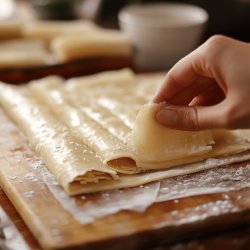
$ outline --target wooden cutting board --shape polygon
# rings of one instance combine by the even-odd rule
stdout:
[[[51,75],[59,75],[67,79],[73,77],[80,76],[97,73],[101,71],[114,70],[123,68],[127,67],[130,68],[134,68],[133,62],[133,58],[127,57],[111,57],[107,58],[92,58],[73,61],[65,63],[35,67],[19,68],[0,68],[0,81],[6,82],[8,83],[19,84]]]
[[[145,212],[141,213],[129,211],[123,211],[95,220],[92,224],[81,225],[70,213],[66,211],[53,195],[48,188],[42,177],[37,172],[34,165],[38,160],[34,154],[29,148],[25,137],[21,133],[6,116],[0,109],[0,182],[1,186],[36,238],[44,249],[63,249],[75,247],[81,247],[81,249],[138,249],[153,246],[225,229],[231,227],[236,227],[241,225],[250,224],[250,189],[246,188],[241,190],[224,193],[195,196],[153,204]],[[250,162],[239,163],[234,165],[235,168],[247,166]],[[32,178],[27,178],[23,181],[23,176],[36,176],[35,183]],[[79,197],[75,197],[75,203],[79,202]],[[226,205],[221,205],[226,200]],[[90,196],[86,196],[86,199],[90,198]]]

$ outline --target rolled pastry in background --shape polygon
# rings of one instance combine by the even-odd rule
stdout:
[[[99,31],[86,34],[80,34],[69,36],[62,36],[54,39],[51,44],[51,50],[54,54],[56,58],[59,62],[63,62],[75,60],[83,58],[113,57],[130,57],[132,54],[132,48],[128,39],[126,35],[118,31]]]
[[[44,42],[40,40],[28,39],[15,39],[11,40],[0,42],[0,68],[18,68],[47,65],[53,62],[51,54],[46,48]]]
[[[66,22],[52,21],[35,21],[37,22],[30,23],[23,26],[22,32],[23,36],[27,38],[40,39],[47,42],[48,43],[54,38],[61,35],[74,34],[84,34],[93,30],[97,28],[94,23],[93,23],[89,21],[70,21]]]
[[[36,39],[22,39],[18,38],[20,39],[13,39],[5,41],[0,41],[0,52],[8,50],[14,51],[19,50],[36,50],[45,49],[45,44],[43,41]]]
[[[51,54],[46,53],[46,51],[38,50],[39,51],[34,51],[31,53],[27,53],[27,51],[13,51],[15,52],[8,51],[4,52],[0,52],[0,67],[3,68],[19,68],[32,67],[46,65],[50,64],[53,61],[50,55]]]

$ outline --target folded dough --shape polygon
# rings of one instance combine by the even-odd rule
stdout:
[[[16,51],[25,50],[26,52],[30,50],[43,50],[45,49],[45,45],[43,41],[35,39],[10,39],[12,40],[2,41],[0,43],[0,51],[7,51],[5,50]]]
[[[86,34],[77,33],[73,35],[69,36],[65,35],[54,39],[51,44],[51,49],[54,53],[58,61],[63,62],[84,58],[109,57],[130,57],[132,54],[132,48],[128,39],[126,35],[119,31],[107,32],[101,31],[96,31],[94,32],[90,32]]]
[[[212,157],[216,157],[222,155],[228,155],[234,153],[238,153],[249,149],[249,130],[213,130],[197,132],[189,131],[183,131],[166,128],[158,123],[155,118],[156,112],[165,104],[156,104],[150,103],[141,107],[140,111],[137,116],[132,134],[133,140],[132,148],[136,155],[137,161],[144,166],[144,169],[152,170],[153,168],[158,169],[200,161]]]
[[[3,83],[0,86],[0,102],[7,113],[20,127],[27,136],[34,149],[43,159],[46,165],[54,175],[62,187],[71,195],[89,192],[93,192],[115,188],[130,187],[172,176],[194,172],[224,164],[249,159],[250,139],[250,130],[237,130],[233,131],[219,130],[196,132],[173,131],[160,126],[154,119],[158,106],[154,104],[148,104],[159,77],[150,77],[156,83],[140,80],[128,70],[122,70],[114,72],[107,72],[84,78],[76,78],[65,82],[62,78],[54,76],[34,81],[24,87],[17,87],[9,86]],[[216,162],[205,162],[201,161],[212,157],[220,159]]]
[[[114,57],[125,57],[130,59],[132,54],[132,50],[129,39],[121,31],[113,30],[103,29],[95,25],[93,22],[84,20],[85,21],[67,21],[63,22],[53,21],[38,21],[27,23],[23,23],[16,21],[8,21],[0,23],[0,68],[17,68],[47,65],[53,63],[62,63],[70,61],[89,58]]]
[[[104,166],[92,150],[80,142],[78,138],[62,124],[57,121],[46,106],[34,99],[26,89],[22,87],[14,87],[1,84],[0,87],[0,101],[4,109],[25,133],[27,136],[36,153],[41,156],[49,170],[51,171],[57,180],[64,188],[69,193],[71,193],[71,186],[89,183],[96,183],[101,180],[102,181],[116,179],[116,172]]]
[[[53,59],[50,53],[46,48],[44,43],[40,40],[28,39],[15,39],[11,40],[5,41],[0,42],[0,68],[15,68],[32,67],[46,65],[52,63]]]
[[[39,39],[46,42],[49,42],[54,38],[58,36],[63,35],[84,34],[89,32],[96,28],[95,24],[89,21],[67,21],[63,22],[55,21],[37,21],[33,22],[27,23],[22,27],[22,33],[25,38],[34,39]]]
[[[156,104],[150,103],[143,106],[137,116],[133,132],[133,136],[134,150],[136,154],[138,159],[143,162],[150,162],[155,163],[155,161],[160,162],[165,162],[171,160],[177,160],[188,156],[201,155],[208,152],[212,150],[212,144],[214,144],[213,136],[211,131],[194,132],[169,129],[161,125],[156,121],[155,116],[156,112],[161,108],[162,104]]]

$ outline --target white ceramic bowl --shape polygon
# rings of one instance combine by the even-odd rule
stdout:
[[[187,4],[169,3],[151,3],[153,4],[132,5],[124,7],[119,13],[119,23],[121,28],[129,37],[132,43],[135,47],[135,56],[136,64],[139,69],[148,70],[161,70],[168,69],[173,66],[176,62],[194,49],[200,42],[206,24],[208,19],[208,15],[206,11],[199,7]]]

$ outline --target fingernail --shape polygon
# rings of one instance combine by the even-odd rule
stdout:
[[[176,126],[178,123],[178,115],[176,111],[168,109],[163,109],[158,112],[157,111],[156,117],[157,121],[163,125],[171,127]]]

